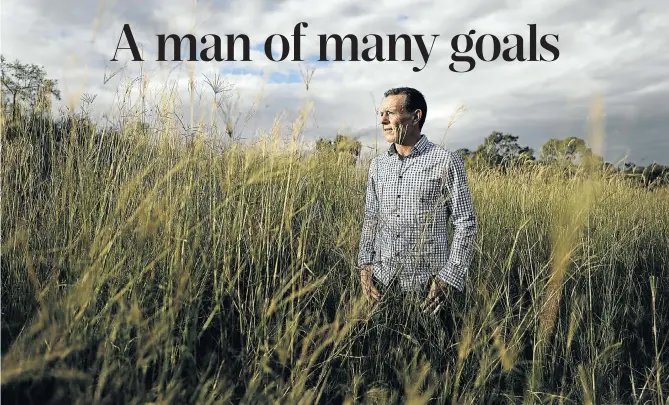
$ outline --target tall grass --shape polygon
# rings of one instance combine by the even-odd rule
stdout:
[[[414,301],[401,301],[389,294],[374,306],[363,298],[355,265],[364,203],[366,165],[356,166],[334,154],[305,155],[294,152],[295,133],[283,134],[277,125],[263,142],[249,147],[232,143],[221,151],[209,148],[201,137],[187,142],[169,130],[154,138],[132,125],[119,132],[102,132],[71,122],[64,136],[54,138],[51,123],[26,120],[3,124],[2,173],[2,403],[149,403],[550,403],[555,404],[668,403],[666,335],[669,327],[669,195],[665,189],[650,193],[614,177],[592,176],[567,178],[552,170],[517,169],[506,175],[490,169],[468,172],[479,223],[476,251],[465,294],[452,294],[442,318],[421,314]],[[278,141],[289,138],[288,148]]]

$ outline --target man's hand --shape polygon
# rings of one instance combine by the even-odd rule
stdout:
[[[421,309],[425,313],[432,312],[430,313],[435,314],[441,309],[446,297],[447,290],[449,286],[445,282],[441,280],[437,277],[434,277],[429,291],[427,299],[421,304]]]
[[[360,274],[361,278],[362,288],[363,286],[363,292],[367,299],[373,301],[377,301],[380,297],[379,291],[375,288],[372,277],[373,275],[373,265],[370,264],[363,267]]]

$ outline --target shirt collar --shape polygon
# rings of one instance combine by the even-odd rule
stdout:
[[[422,134],[418,141],[413,147],[411,153],[407,157],[417,156],[420,155],[426,151],[430,144],[430,142],[424,134]],[[388,149],[388,155],[391,156],[397,154],[396,146],[394,142]]]

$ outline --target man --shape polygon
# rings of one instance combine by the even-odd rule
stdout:
[[[423,95],[415,89],[402,87],[386,91],[379,111],[384,137],[390,145],[388,151],[373,159],[369,168],[365,210],[358,261],[363,289],[368,298],[376,302],[381,296],[380,290],[399,285],[402,291],[427,292],[427,296],[420,307],[426,312],[436,313],[440,308],[449,287],[464,292],[465,277],[473,255],[473,241],[478,229],[463,161],[459,154],[434,144],[421,132],[426,119],[427,105]],[[448,246],[448,218],[452,218],[454,230],[452,244]]]

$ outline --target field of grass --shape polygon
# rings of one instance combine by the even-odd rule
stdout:
[[[2,166],[2,403],[132,404],[147,403],[270,403],[553,404],[669,404],[669,301],[669,194],[665,188],[651,192],[628,185],[624,179],[597,175],[567,179],[556,171],[519,169],[506,175],[489,169],[468,171],[479,224],[476,251],[465,295],[452,294],[447,308],[448,328],[408,303],[387,298],[373,306],[364,300],[355,266],[364,205],[366,165],[354,166],[334,155],[301,156],[275,142],[280,136],[275,130],[262,145],[214,150],[197,139],[189,143],[165,132],[157,141],[136,130],[102,134],[76,126],[58,143],[42,123],[3,123]],[[16,132],[10,142],[5,139],[11,124]]]

